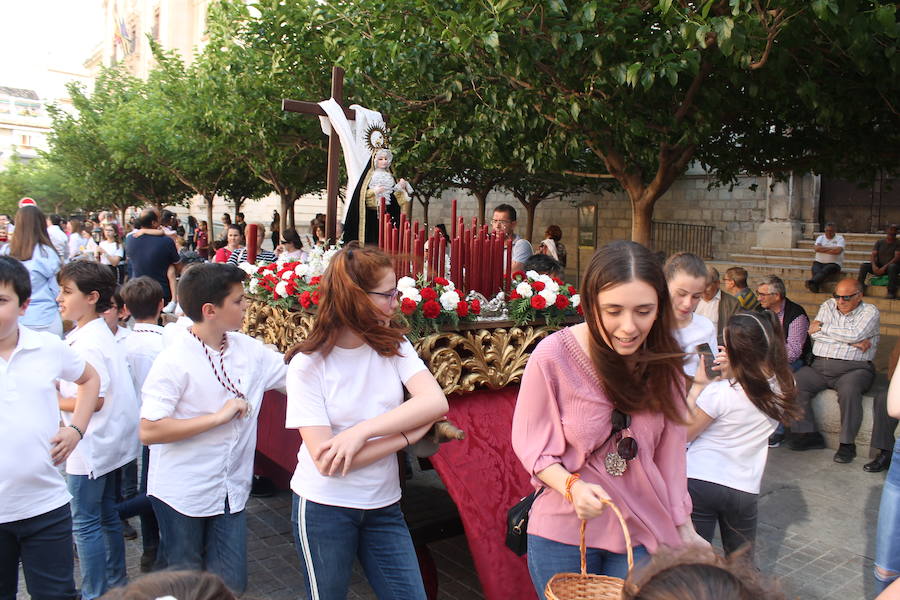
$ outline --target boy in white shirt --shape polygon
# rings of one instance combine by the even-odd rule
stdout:
[[[124,308],[130,313],[134,320],[134,325],[130,335],[121,343],[139,401],[141,396],[141,390],[154,361],[163,349],[163,329],[158,323],[164,300],[162,286],[155,280],[145,275],[131,280],[122,287],[121,294]],[[117,508],[123,519],[136,515],[140,516],[143,550],[141,561],[141,570],[145,572],[164,566],[157,563],[159,540],[159,527],[149,499],[146,494],[149,463],[149,446],[142,446],[140,485],[140,494],[119,504]]]
[[[239,332],[246,307],[243,284],[246,274],[234,265],[210,263],[194,265],[185,271],[178,286],[179,301],[193,324],[189,329],[176,329],[167,342],[167,350],[155,360],[142,389],[140,432],[143,443],[150,445],[148,491],[160,526],[162,558],[169,568],[204,569],[220,575],[235,593],[243,593],[247,583],[245,506],[251,487],[258,415],[264,391],[284,388],[286,367],[281,355]]]
[[[18,324],[28,305],[31,289],[29,273],[21,262],[4,255],[0,260],[0,384],[3,390],[0,396],[0,467],[0,598],[16,598],[20,558],[28,591],[32,598],[71,598],[75,596],[74,561],[71,541],[72,521],[65,481],[55,466],[63,463],[82,438],[96,407],[100,381],[97,372],[57,336],[33,331]],[[61,427],[55,381],[59,378],[69,378],[78,386],[70,425]]]
[[[100,314],[109,309],[116,284],[115,277],[109,267],[90,261],[73,261],[62,268],[59,275],[60,293],[57,299],[63,318],[76,322],[77,326],[66,338],[66,342],[95,368],[100,377],[101,407],[94,415],[82,441],[66,461],[67,483],[71,495],[73,526],[82,575],[82,597],[87,600],[102,596],[108,589],[127,583],[122,525],[115,507],[116,483],[115,470],[136,458],[138,451],[137,431],[138,409],[127,366],[113,335]],[[59,407],[63,421],[67,424],[72,422],[74,383],[61,379]]]

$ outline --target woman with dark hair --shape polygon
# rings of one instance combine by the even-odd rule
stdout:
[[[687,453],[688,488],[693,502],[692,520],[697,531],[706,541],[712,541],[718,523],[725,552],[730,554],[746,543],[751,545],[747,555],[752,558],[757,526],[757,499],[768,453],[768,439],[779,422],[789,421],[801,414],[795,403],[795,383],[786,358],[782,330],[774,314],[768,311],[764,313],[739,313],[730,318],[724,331],[725,351],[718,356],[718,363],[722,378],[709,383],[702,358],[687,400],[692,413],[688,427],[688,440],[692,442]]]
[[[206,220],[200,220],[196,233],[196,248],[197,252],[202,259],[208,260],[209,256],[209,246],[210,242],[209,237],[208,224]]]
[[[193,215],[189,215],[187,219],[186,240],[186,247],[190,250],[195,250],[196,246],[196,236],[198,228],[198,224],[197,220]]]
[[[125,253],[124,252],[124,245],[119,241],[118,229],[115,224],[104,224],[103,229],[104,239],[96,246],[95,255],[98,261],[102,264],[108,265],[116,275],[117,283],[121,285],[124,281],[126,272],[124,268]]]
[[[30,274],[32,290],[31,299],[24,315],[18,319],[21,324],[33,330],[50,332],[62,337],[62,324],[56,300],[59,290],[56,277],[61,265],[61,258],[54,248],[47,232],[45,215],[35,206],[26,205],[18,209],[15,218],[16,227],[9,244],[2,248],[2,252],[22,262]]]
[[[419,440],[449,408],[443,392],[414,349],[397,319],[398,291],[390,257],[374,247],[361,248],[353,241],[333,257],[321,280],[317,318],[309,336],[288,353],[286,427],[298,429],[303,441],[291,485],[294,495],[292,516],[296,546],[306,579],[307,597],[329,600],[346,599],[354,560],[358,559],[378,598],[425,599],[425,593],[413,545],[400,508],[400,475],[396,453]],[[404,387],[411,397],[404,402]]]
[[[304,259],[306,254],[303,250],[303,245],[299,235],[294,229],[287,229],[281,239],[281,244],[275,248],[279,262],[295,261]]]
[[[512,424],[512,447],[531,477],[535,487],[543,490],[532,505],[528,527],[528,566],[535,589],[540,597],[550,577],[561,571],[579,571],[579,521],[586,520],[587,568],[592,573],[624,578],[628,571],[623,535],[615,514],[604,509],[607,498],[622,508],[634,545],[635,560],[641,560],[661,546],[677,547],[686,543],[708,545],[695,532],[690,519],[691,506],[685,474],[685,378],[682,372],[680,349],[672,334],[673,320],[665,278],[651,251],[634,242],[615,242],[597,250],[586,269],[580,299],[586,321],[548,336],[536,347],[525,369]]]
[[[226,263],[233,252],[243,247],[243,235],[240,227],[236,224],[228,225],[225,245],[217,250],[214,257],[213,262],[220,263]]]
[[[273,248],[276,248],[279,244],[280,238],[282,240],[280,231],[281,227],[280,219],[280,215],[278,211],[274,209],[270,228],[270,232]]]
[[[545,232],[545,238],[541,243],[539,250],[540,254],[549,255],[560,263],[565,268],[567,261],[567,253],[565,245],[561,243],[562,231],[558,225],[550,225]]]

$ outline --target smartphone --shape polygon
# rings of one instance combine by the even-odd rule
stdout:
[[[714,362],[715,358],[712,350],[709,344],[703,343],[696,347],[697,352],[703,357],[705,365],[706,374],[709,380],[713,380],[721,375],[719,371],[712,369],[715,365]]]

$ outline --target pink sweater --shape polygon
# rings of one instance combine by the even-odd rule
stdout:
[[[685,427],[668,422],[661,414],[641,413],[632,415],[630,431],[639,446],[638,456],[629,462],[627,472],[621,477],[610,476],[605,470],[604,459],[614,447],[614,439],[592,454],[610,433],[613,406],[604,393],[590,359],[567,328],[542,340],[534,351],[525,369],[512,424],[512,446],[521,462],[532,476],[555,463],[560,463],[567,471],[580,473],[583,481],[601,485],[624,514],[634,546],[643,545],[651,554],[661,545],[676,547],[682,545],[676,527],[688,521],[692,507],[686,480]],[[528,533],[566,544],[577,545],[579,541],[579,521],[571,505],[557,492],[548,488],[536,499],[530,514]],[[618,553],[625,553],[625,544],[619,523],[612,511],[605,511],[598,517],[587,522],[586,545]],[[532,477],[535,487],[542,485],[538,478]]]

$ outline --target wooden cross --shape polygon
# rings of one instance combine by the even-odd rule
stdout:
[[[327,198],[325,236],[332,243],[336,242],[337,201],[339,185],[339,159],[341,150],[340,141],[336,131],[332,128],[332,133],[329,137],[327,160]],[[348,120],[355,120],[355,112],[348,109],[343,105],[343,94],[344,72],[342,68],[334,66],[332,70],[332,77],[331,96],[337,103],[343,111]],[[316,103],[286,99],[282,99],[282,107],[284,111],[327,117],[327,113]]]

